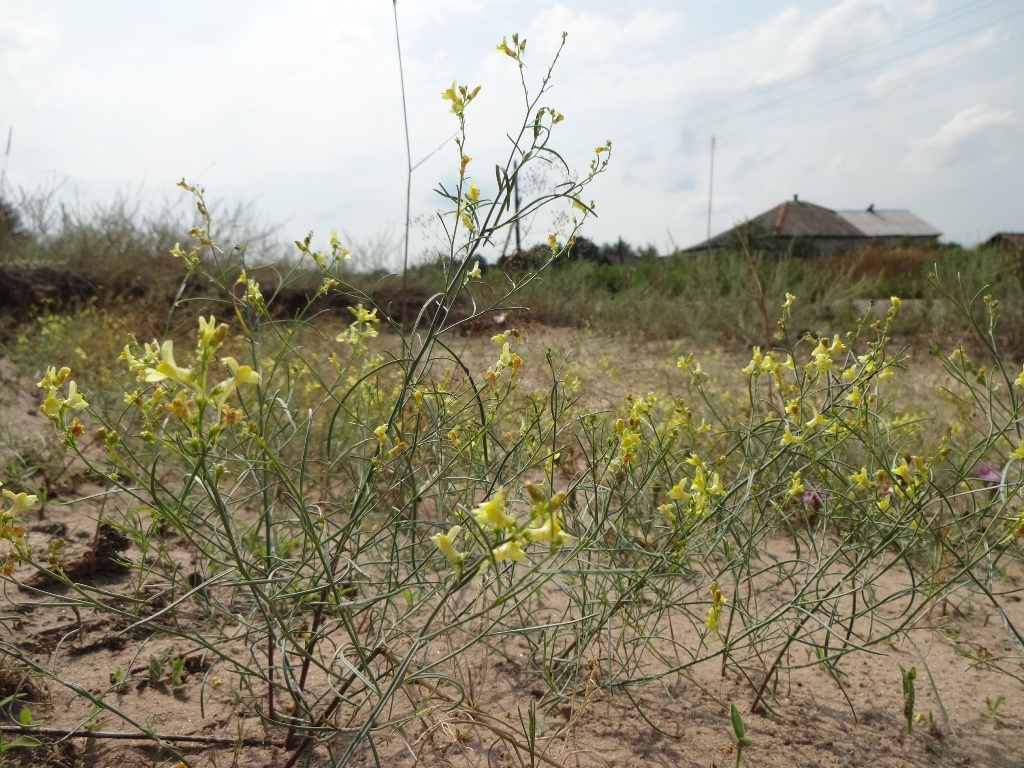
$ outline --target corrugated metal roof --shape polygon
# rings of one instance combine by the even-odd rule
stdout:
[[[922,237],[938,237],[941,232],[907,210],[879,210],[870,209],[857,211],[837,211],[837,214],[854,227],[868,237],[899,237],[903,236]]]

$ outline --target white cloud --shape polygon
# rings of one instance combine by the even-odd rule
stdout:
[[[789,8],[754,34],[755,43],[779,45],[783,55],[758,72],[750,74],[748,82],[763,86],[809,73],[840,58],[848,55],[867,44],[891,37],[898,28],[898,22],[891,8],[892,3],[885,0],[846,0],[807,21],[795,8]]]
[[[60,44],[58,37],[52,30],[34,23],[30,23],[11,17],[0,15],[0,75],[9,94],[13,90],[29,91],[38,83],[33,74],[35,67]]]
[[[870,97],[881,100],[896,97],[905,92],[928,73],[947,66],[969,56],[990,51],[996,46],[1009,40],[1009,36],[998,26],[994,26],[963,41],[951,42],[921,54],[901,64],[894,66],[870,81],[863,87],[863,91]]]
[[[937,130],[934,134],[912,140],[910,152],[904,162],[906,168],[922,171],[964,163],[974,163],[987,164],[1003,155],[1007,147],[1010,129],[1018,123],[1013,111],[991,108],[984,104],[978,104],[958,112]]]
[[[842,153],[833,157],[828,163],[825,169],[826,174],[830,176],[841,176],[850,174],[856,171],[861,165],[859,159],[848,154]]]

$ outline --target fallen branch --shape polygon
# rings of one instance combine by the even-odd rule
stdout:
[[[215,744],[232,746],[239,745],[249,747],[282,747],[281,741],[246,737],[240,739],[227,737],[195,735],[176,735],[158,734],[150,735],[134,732],[91,731],[84,729],[73,730],[31,726],[11,726],[0,726],[0,733],[42,736],[52,736],[62,738],[92,738],[114,740],[143,740],[150,741],[155,738],[163,742],[178,743]]]

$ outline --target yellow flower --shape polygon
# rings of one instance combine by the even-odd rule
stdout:
[[[545,520],[540,526],[530,527],[526,528],[524,534],[526,540],[531,542],[542,541],[548,541],[553,548],[561,547],[567,543],[569,536],[562,530],[560,515],[555,513],[551,513],[545,516]]]
[[[379,319],[376,314],[376,307],[372,310],[368,310],[360,303],[355,308],[349,307],[348,309],[356,318],[355,322],[360,323],[379,323]]]
[[[469,190],[466,194],[467,199],[471,202],[474,203],[478,202],[480,193],[480,190],[474,182],[470,182]]]
[[[836,334],[831,343],[824,337],[820,338],[812,354],[813,358],[813,364],[819,374],[832,369],[834,364],[831,358],[837,352],[845,349],[845,345],[839,340],[838,334]]]
[[[480,86],[476,86],[471,92],[467,86],[458,86],[457,81],[453,81],[452,86],[441,93],[441,98],[451,102],[451,106],[450,111],[454,114],[461,116],[467,104],[477,95],[480,90]]]
[[[233,375],[233,380],[236,386],[247,384],[255,385],[260,383],[261,379],[260,374],[247,364],[240,365],[233,357],[225,357],[221,360],[229,369]]]
[[[41,388],[48,388],[61,386],[66,378],[71,374],[71,369],[67,367],[62,367],[58,373],[54,366],[49,366],[43,378],[38,382],[37,386]]]
[[[492,555],[496,563],[506,559],[510,559],[519,562],[525,561],[525,555],[518,540],[513,539],[502,544],[492,550]]]
[[[200,351],[208,351],[220,346],[228,330],[228,326],[225,324],[218,325],[214,316],[211,315],[208,319],[201,316],[199,318],[199,343]]]
[[[788,425],[786,425],[783,436],[780,440],[781,445],[786,446],[794,444],[798,445],[802,443],[802,438],[799,437],[792,434]]]
[[[706,466],[699,456],[693,453],[684,461],[697,469],[702,470],[706,470]]]
[[[507,38],[503,36],[501,43],[496,46],[496,50],[518,61],[519,61],[519,55],[507,45]]]
[[[259,284],[256,280],[247,278],[246,271],[242,269],[236,281],[236,285],[241,284],[245,286],[245,295],[242,301],[258,307],[263,307],[264,303],[264,298],[261,292]]]
[[[454,541],[462,529],[457,525],[450,528],[446,534],[439,533],[429,537],[452,565],[459,566],[464,560],[464,554],[458,551],[454,545]]]
[[[57,398],[57,391],[55,387],[50,387],[47,395],[39,409],[44,415],[51,419],[57,419],[60,414],[60,404]]]
[[[493,530],[510,529],[514,528],[516,522],[514,516],[506,512],[504,491],[503,487],[498,487],[491,498],[474,508],[471,513],[479,525]]]
[[[465,283],[472,279],[479,279],[482,274],[480,265],[480,261],[476,261],[472,269],[467,272],[465,276]]]
[[[233,357],[225,357],[221,359],[232,374],[232,378],[224,380],[216,385],[211,392],[211,396],[215,399],[219,407],[222,407],[228,398],[236,389],[245,384],[255,385],[260,383],[262,377],[250,366],[244,364],[240,365]]]
[[[796,471],[792,476],[790,484],[787,490],[787,500],[791,499],[796,496],[803,493],[805,491],[805,487],[802,482],[801,473]]]
[[[1016,448],[1010,453],[1009,458],[1011,460],[1017,459],[1018,460],[1024,460],[1024,442],[1019,442]]]
[[[761,366],[763,358],[760,347],[756,346],[753,349],[753,353],[752,358],[748,365],[742,369],[743,373],[749,376],[752,376],[761,372]]]
[[[388,428],[386,424],[382,424],[374,429],[374,433],[378,441],[383,442],[386,440]]]
[[[796,297],[792,294],[787,292],[785,296],[785,301],[782,305],[782,309],[788,312],[796,299]]]
[[[88,404],[78,391],[76,382],[73,380],[68,383],[68,395],[67,399],[63,401],[62,405],[66,408],[74,410],[81,410],[87,408]]]
[[[620,452],[625,453],[630,452],[640,445],[641,439],[639,434],[631,429],[627,428],[623,430],[620,442]]]
[[[711,474],[711,482],[709,486],[707,486],[706,493],[709,496],[722,495],[726,494],[720,480],[719,474],[715,472]]]
[[[870,490],[874,488],[869,479],[866,466],[859,471],[850,475],[849,479],[865,489]]]
[[[7,520],[12,520],[18,517],[22,513],[37,504],[38,500],[36,495],[29,494],[22,492],[16,494],[8,489],[3,489],[3,495],[12,501],[11,507],[3,514],[3,518]]]
[[[821,425],[825,422],[825,420],[821,413],[815,408],[812,407],[813,417],[805,425],[805,429],[812,429]]]
[[[168,378],[183,383],[191,383],[195,378],[192,369],[178,366],[175,361],[173,353],[173,340],[166,340],[160,348],[160,354],[161,362],[154,368],[145,368],[144,381],[151,383],[158,382]]]
[[[906,484],[910,485],[913,482],[912,473],[905,458],[900,457],[895,462],[892,469],[893,474],[899,476]]]
[[[452,86],[441,93],[442,99],[451,101],[451,112],[455,114],[461,114],[464,107],[463,100],[459,92],[457,81],[453,81]]]
[[[704,623],[707,628],[715,632],[719,632],[720,619],[723,606],[728,602],[719,589],[717,581],[711,583],[710,590],[712,602],[705,619]]]

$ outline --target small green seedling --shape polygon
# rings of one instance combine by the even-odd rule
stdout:
[[[151,655],[149,658],[148,667],[148,676],[149,682],[155,685],[163,678],[163,663],[161,658],[155,655]]]
[[[1001,695],[993,699],[992,697],[986,696],[985,700],[987,709],[987,713],[989,717],[996,718],[998,715],[998,711],[1004,701],[1005,696]]]
[[[170,673],[171,683],[173,687],[177,688],[183,685],[185,670],[185,657],[178,657],[170,660]]]
[[[904,704],[904,714],[906,721],[908,735],[912,734],[914,717],[915,689],[916,667],[912,667],[908,670],[904,669],[900,664]]]
[[[5,742],[1,733],[0,735],[0,756],[11,749],[18,748],[32,748],[40,746],[41,742],[36,738],[26,735],[19,735]],[[22,726],[28,726],[32,724],[32,719],[30,710],[26,707],[22,707],[18,717],[19,721]],[[3,698],[0,702],[0,709],[10,707],[17,699],[22,694],[16,694]]]
[[[738,709],[733,705],[731,705],[731,718],[735,736],[736,736],[736,755],[735,768],[739,768],[741,761],[742,752],[744,747],[752,745],[753,742],[745,737],[745,727]]]

